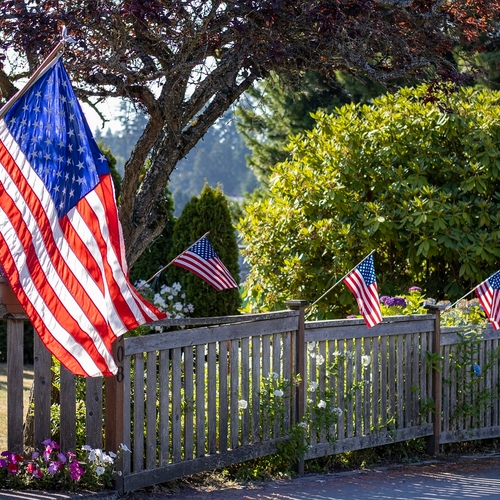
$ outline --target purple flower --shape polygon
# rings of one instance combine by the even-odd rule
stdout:
[[[65,455],[62,453],[58,453],[57,456],[59,460],[62,464],[66,463],[67,459]]]
[[[413,292],[422,292],[422,289],[420,287],[416,286],[413,286],[408,289],[408,290],[410,293]]]
[[[48,468],[48,472],[52,475],[56,474],[58,471],[62,466],[61,462],[53,461],[49,464]]]
[[[84,470],[80,465],[80,463],[76,460],[72,460],[69,466],[70,474],[70,476],[75,482],[79,480],[83,475],[85,471]]]
[[[49,438],[49,439],[44,440],[42,443],[44,446],[49,447],[52,449],[59,449],[59,447],[58,443],[54,441]]]
[[[0,459],[0,468],[4,468],[7,467],[8,464],[6,460],[2,459]]]
[[[404,308],[406,307],[406,302],[404,298],[399,297],[395,297],[394,300],[394,306],[398,306]]]
[[[391,298],[387,296],[381,296],[380,298],[380,302],[384,304],[386,304],[386,300]]]
[[[36,452],[33,452],[32,456],[32,460],[34,460],[40,456],[40,453],[38,451],[34,451]]]
[[[355,315],[351,315],[353,314],[349,315],[345,318],[348,319],[357,319],[357,316]]]

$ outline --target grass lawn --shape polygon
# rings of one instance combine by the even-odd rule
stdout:
[[[7,449],[7,363],[0,363],[0,452]],[[25,366],[24,369],[23,381],[24,393],[24,414],[26,413],[29,400],[29,396],[33,380],[33,370],[32,366]]]

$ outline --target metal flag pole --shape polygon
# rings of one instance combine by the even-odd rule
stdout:
[[[322,295],[314,302],[313,302],[309,307],[313,306],[323,298],[334,288],[340,283],[344,280],[344,278],[350,274],[350,273],[376,251],[374,249],[364,258],[357,264],[347,273],[331,287]]]
[[[139,287],[138,286],[137,291],[141,290],[143,287],[149,283],[160,274],[174,262],[179,256],[188,251],[200,241],[210,233],[210,231],[207,231],[206,233],[192,244],[185,250],[182,252],[166,265],[158,271],[150,278]]]
[[[452,308],[462,300],[469,295],[474,292],[477,287],[476,287],[470,291],[463,296],[454,303],[445,307],[444,310],[451,308]]]

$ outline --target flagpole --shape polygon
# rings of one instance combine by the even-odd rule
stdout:
[[[331,287],[322,295],[314,302],[309,306],[309,308],[313,306],[323,298],[334,288],[340,283],[342,282],[345,277],[349,275],[352,271],[371,255],[375,252],[375,248],[364,258],[357,264],[347,273]]]
[[[50,65],[63,49],[67,39],[64,37],[54,48],[45,59],[37,70],[33,73],[24,87],[16,92],[7,102],[0,110],[0,119],[3,119],[4,117],[17,100],[24,95],[35,82],[47,69]]]
[[[149,279],[145,282],[139,287],[138,286],[137,291],[141,290],[143,287],[149,283],[156,277],[160,274],[174,262],[176,258],[183,253],[188,251],[200,241],[210,233],[210,231],[207,231],[206,233],[192,244],[185,250],[182,252],[166,265],[158,271]]]
[[[477,287],[476,287],[470,291],[463,296],[454,303],[453,304],[446,307],[445,310],[449,308],[452,308],[458,303],[462,300],[469,295],[474,292]]]

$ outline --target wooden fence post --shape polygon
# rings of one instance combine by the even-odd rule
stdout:
[[[113,352],[118,371],[114,377],[106,377],[105,382],[105,447],[107,451],[111,451],[116,453],[120,450],[120,446],[124,441],[124,377],[130,377],[130,373],[125,373],[123,368],[124,354],[124,336],[120,336],[113,344]],[[115,481],[115,489],[120,493],[124,493],[123,475],[118,475]],[[121,452],[116,464],[116,470],[123,474],[123,460]]]
[[[299,311],[297,330],[294,343],[295,359],[290,361],[295,364],[295,369],[294,373],[300,380],[296,386],[295,399],[294,418],[292,424],[297,424],[301,420],[305,413],[306,395],[306,384],[305,380],[306,374],[305,351],[306,350],[305,339],[305,308],[310,304],[304,300],[289,300],[284,303],[290,309]],[[297,464],[297,472],[300,476],[304,474],[304,458],[300,457]]]
[[[440,321],[440,309],[436,306],[427,304],[426,308],[431,313],[435,315],[435,320],[434,330],[432,334],[431,351],[433,355],[434,361],[432,369],[432,396],[434,403],[434,410],[432,416],[433,434],[427,438],[427,453],[430,455],[439,455],[439,446],[441,426],[442,400],[442,375],[439,362],[441,356]]]
[[[23,454],[23,409],[23,347],[24,321],[16,319],[7,319],[7,407],[8,411],[7,426],[8,449],[14,453]]]

